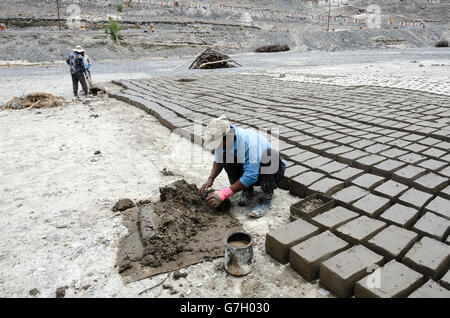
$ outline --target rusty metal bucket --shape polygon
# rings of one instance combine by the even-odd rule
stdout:
[[[243,232],[234,232],[229,234],[225,240],[225,253],[224,266],[226,271],[230,274],[234,276],[243,276],[248,274],[252,271],[253,267],[253,245],[254,243],[253,238],[250,234]]]

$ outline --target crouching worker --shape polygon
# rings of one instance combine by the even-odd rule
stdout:
[[[229,121],[224,115],[214,120],[207,126],[205,136],[205,146],[209,149],[215,149],[215,158],[209,178],[199,189],[200,194],[213,185],[214,181],[224,168],[227,175],[231,186],[219,191],[211,192],[205,200],[208,205],[215,207],[219,206],[223,201],[234,194],[242,191],[239,205],[244,206],[249,204],[253,198],[254,190],[254,186],[260,186],[263,193],[250,215],[253,217],[263,217],[269,210],[272,202],[272,198],[274,191],[277,187],[277,183],[283,178],[286,166],[280,157],[278,152],[272,148],[268,140],[256,132],[230,125]]]

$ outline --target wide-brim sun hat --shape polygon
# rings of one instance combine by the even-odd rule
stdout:
[[[213,119],[207,126],[205,131],[204,138],[204,144],[205,148],[210,149],[218,149],[222,143],[223,137],[229,133],[231,129],[231,126],[229,121],[225,115],[223,115],[218,118]]]
[[[72,50],[79,53],[82,53],[86,51],[79,45],[78,45]]]

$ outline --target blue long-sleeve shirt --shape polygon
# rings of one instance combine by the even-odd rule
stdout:
[[[234,147],[232,151],[231,150],[215,149],[215,162],[220,163],[224,163],[224,153],[226,157],[226,163],[236,157],[238,163],[242,163],[244,172],[240,180],[244,186],[249,187],[257,182],[260,172],[260,168],[262,155],[267,149],[271,149],[271,145],[269,141],[261,135],[256,132],[255,131],[232,126],[231,128],[235,130],[235,136]],[[283,170],[287,168],[285,164],[282,160]]]
[[[67,57],[66,62],[70,67],[70,70],[71,74],[80,73],[84,73],[86,70],[84,62],[84,57],[79,53],[74,51]]]

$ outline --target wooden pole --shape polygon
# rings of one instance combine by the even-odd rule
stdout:
[[[330,26],[330,22],[331,6],[331,0],[329,0],[329,8],[328,17],[328,21],[327,32],[329,32]]]
[[[59,2],[60,1],[56,0],[57,10],[58,16],[58,20],[59,30],[61,30],[61,26],[60,11]]]

